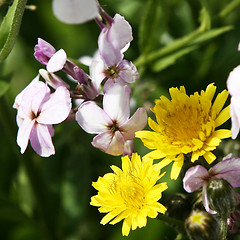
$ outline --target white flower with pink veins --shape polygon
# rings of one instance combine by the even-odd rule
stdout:
[[[17,115],[17,122],[19,129],[17,135],[17,143],[21,149],[21,153],[24,153],[28,145],[29,140],[34,151],[38,154],[43,157],[47,157],[56,153],[52,142],[52,137],[54,134],[53,124],[57,124],[63,122],[68,116],[71,110],[72,105],[69,90],[63,86],[59,86],[54,93],[51,93],[48,85],[40,81],[39,80],[39,75],[20,93],[19,93],[15,100],[13,107],[18,110]]]

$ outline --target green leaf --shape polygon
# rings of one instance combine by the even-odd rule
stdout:
[[[10,84],[5,81],[0,80],[0,97],[5,94],[5,93],[8,89],[10,85]]]
[[[203,42],[219,36],[220,35],[233,29],[233,27],[231,26],[226,26],[224,27],[219,28],[215,29],[212,29],[203,33],[194,39],[191,43],[192,44],[199,44]]]
[[[160,10],[159,7],[158,0],[148,0],[145,12],[142,18],[142,20],[140,24],[139,33],[139,44],[140,50],[144,53],[148,52],[150,49],[153,36],[153,34],[155,30],[156,23],[158,19]]]
[[[162,58],[154,63],[152,66],[152,70],[156,72],[162,71],[164,69],[175,63],[178,58],[182,57],[182,56],[187,54],[196,49],[197,49],[198,46],[191,46],[186,48],[173,53],[167,56]]]
[[[27,0],[15,0],[12,5],[13,6],[9,7],[8,11],[1,24],[0,29],[0,62],[5,60],[11,51],[15,43],[20,27],[23,14]]]
[[[161,71],[166,68],[175,63],[177,59],[185,55],[198,48],[200,44],[206,41],[216,37],[232,29],[232,27],[231,26],[227,26],[221,28],[209,30],[209,31],[201,33],[201,34],[190,42],[189,41],[189,46],[185,48],[171,54],[156,61],[152,66],[152,70],[157,72],[160,71]]]

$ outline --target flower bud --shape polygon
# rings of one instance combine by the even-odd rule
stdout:
[[[48,84],[50,86],[54,88],[55,89],[56,89],[60,86],[66,87],[69,91],[70,90],[70,86],[59,77],[53,73],[51,73],[45,70],[45,69],[41,69],[40,68],[39,73],[44,79]]]
[[[189,214],[191,210],[191,204],[189,200],[186,195],[180,194],[175,194],[177,195],[173,195],[170,199],[169,198],[166,204],[167,208],[167,210],[166,214],[170,217],[180,220],[185,220],[186,218]]]
[[[236,193],[233,188],[229,182],[223,179],[214,179],[209,181],[207,188],[207,198],[209,203],[209,207],[213,210],[214,210],[219,213],[217,214],[223,215],[221,214],[227,215],[234,211],[235,208],[237,203],[236,194]]]
[[[200,210],[196,209],[197,210],[192,210],[192,211],[187,219],[186,218],[185,224],[185,228],[189,238],[192,240],[201,240],[218,239],[219,233],[219,227],[218,222],[215,217],[215,216],[205,211]]]

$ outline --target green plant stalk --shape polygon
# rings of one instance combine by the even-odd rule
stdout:
[[[235,1],[231,1],[218,15],[218,17],[223,18],[225,17],[234,10],[238,7],[240,6],[240,0],[233,0]]]
[[[23,155],[20,154],[16,147],[16,131],[17,133],[16,123],[12,120],[15,119],[13,115],[10,111],[11,105],[10,107],[8,103],[4,96],[0,98],[0,120],[4,128],[13,151],[17,158],[23,163],[26,170],[36,202],[42,216],[44,223],[45,230],[46,234],[50,240],[56,240],[57,238],[55,234],[55,226],[54,221],[51,214],[51,208],[49,205],[47,197],[48,195],[47,187],[45,183],[39,170],[35,164],[31,155],[27,152]]]
[[[227,238],[226,239],[227,235],[227,216],[226,214],[222,214],[220,217],[220,240],[226,240]]]
[[[158,219],[172,226],[175,226],[177,231],[180,229],[181,229],[181,233],[184,233],[185,234],[184,222],[173,218],[167,216],[167,215],[160,214],[157,216],[157,220]]]
[[[144,65],[160,58],[168,55],[173,52],[178,50],[185,46],[194,39],[200,35],[203,31],[201,27],[196,30],[188,35],[182,38],[171,43],[165,47],[151,53],[147,55],[141,56],[133,62],[136,67],[140,67]]]

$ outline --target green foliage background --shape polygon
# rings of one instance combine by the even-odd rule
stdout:
[[[52,12],[51,1],[47,0],[36,0],[27,2],[38,6],[36,11],[25,10],[19,34],[11,53],[6,59],[0,63],[0,200],[0,239],[7,240],[101,240],[117,240],[124,239],[121,234],[121,224],[101,226],[100,221],[103,215],[98,212],[96,208],[89,205],[90,199],[96,192],[91,185],[92,181],[110,171],[110,165],[120,165],[120,157],[114,157],[101,152],[91,146],[92,135],[87,134],[80,128],[76,122],[67,122],[55,127],[55,135],[53,140],[57,154],[46,159],[36,155],[30,146],[22,156],[16,143],[17,127],[15,121],[16,112],[12,107],[15,97],[38,73],[38,69],[45,68],[33,57],[33,49],[38,37],[45,39],[57,49],[63,48],[67,53],[69,57],[76,58],[86,55],[92,56],[97,48],[97,41],[100,30],[94,21],[79,25],[67,25],[57,20]],[[237,49],[240,38],[240,1],[220,0],[203,1],[181,0],[99,0],[102,6],[112,17],[116,13],[123,15],[132,26],[134,38],[129,49],[126,53],[126,59],[133,61],[137,66],[141,76],[139,81],[132,86],[133,91],[132,95],[138,106],[152,106],[154,99],[162,95],[168,95],[168,88],[184,85],[189,94],[206,88],[209,83],[215,82],[219,92],[226,88],[226,80],[230,71],[240,63],[240,54]],[[147,227],[130,232],[128,239],[138,240],[175,239],[176,233],[169,226],[160,220],[149,219]],[[181,178],[177,181],[169,181],[169,170],[165,179],[169,182],[169,189],[163,193],[163,201],[171,194],[182,191]],[[148,150],[136,139],[136,149],[142,156]],[[7,12],[8,7],[6,3],[0,7],[0,21]],[[0,32],[0,46],[3,47],[5,39]],[[223,143],[223,152],[227,151]]]

